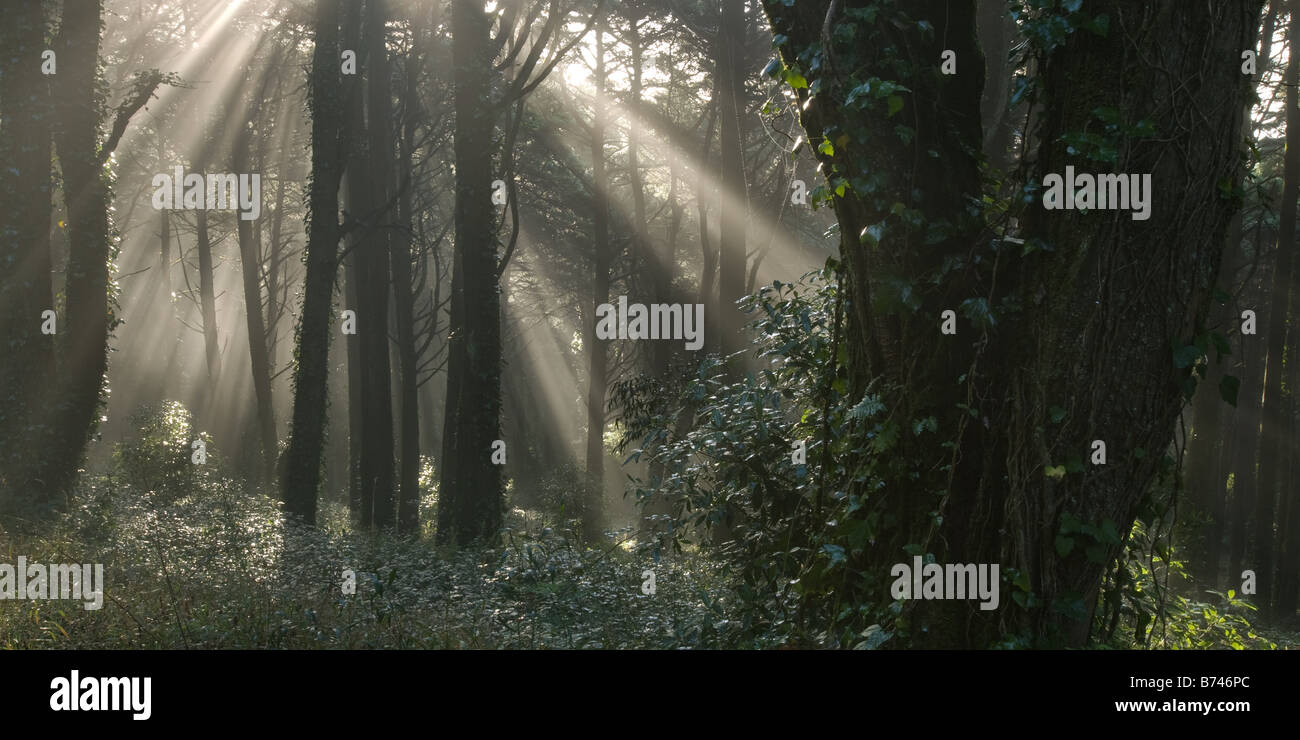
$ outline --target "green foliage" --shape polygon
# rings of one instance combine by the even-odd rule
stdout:
[[[1187,572],[1185,563],[1167,538],[1160,535],[1159,520],[1150,525],[1139,519],[1130,531],[1119,559],[1108,572],[1094,620],[1094,634],[1101,647],[1167,649],[1276,649],[1276,644],[1256,631],[1249,618],[1257,608],[1230,589],[1226,594],[1210,589],[1200,590]]]
[[[765,368],[757,374],[733,381],[716,358],[705,359],[683,389],[678,403],[647,414],[645,404],[624,406],[625,447],[640,443],[629,459],[645,460],[664,472],[661,477],[639,481],[637,498],[650,511],[666,511],[668,539],[677,552],[694,543],[704,544],[724,521],[730,522],[733,539],[716,548],[739,575],[735,590],[740,618],[727,623],[728,641],[751,644],[875,648],[894,635],[887,625],[895,615],[880,598],[888,586],[882,575],[864,567],[864,557],[883,521],[871,494],[875,456],[893,449],[904,432],[916,435],[935,433],[933,417],[904,423],[892,416],[875,391],[854,399],[846,384],[847,347],[834,339],[835,303],[839,298],[832,260],[826,269],[807,274],[801,284],[775,282],[741,304],[756,317],[752,322]],[[675,422],[683,413],[695,421],[683,434]],[[794,458],[797,441],[803,441],[807,459]]]
[[[159,404],[142,406],[129,419],[134,434],[114,448],[114,462],[122,483],[150,493],[162,502],[171,502],[191,492],[203,470],[216,463],[211,437],[205,433],[194,433],[192,414],[178,401],[166,401]],[[192,443],[201,439],[207,447],[207,461],[203,467],[192,463]]]
[[[591,550],[552,530],[529,535],[517,518],[507,520],[505,548],[441,553],[424,540],[364,535],[351,531],[344,504],[324,504],[317,529],[288,524],[277,502],[260,494],[248,494],[232,480],[210,476],[199,480],[190,495],[164,503],[147,490],[122,484],[115,477],[88,478],[77,495],[78,504],[40,537],[22,539],[0,531],[0,550],[10,561],[21,552],[33,563],[103,563],[106,583],[103,609],[87,611],[75,601],[0,601],[0,649],[503,648],[718,648],[750,646],[722,641],[735,614],[721,567],[692,555],[658,563],[622,548]],[[642,572],[649,567],[656,571],[656,594],[643,594]],[[342,587],[345,569],[355,572],[355,594],[345,594]]]

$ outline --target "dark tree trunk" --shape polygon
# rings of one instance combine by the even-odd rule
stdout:
[[[725,357],[747,347],[741,332],[744,316],[734,303],[745,294],[746,236],[746,223],[748,216],[748,200],[745,180],[742,117],[745,113],[744,0],[723,0],[720,32],[717,46],[716,73],[718,92],[721,172],[720,225],[718,268],[718,294],[716,330],[719,334],[719,345]]]
[[[211,240],[208,225],[207,211],[201,209],[196,212],[196,248],[198,256],[198,266],[200,290],[200,304],[208,380],[207,391],[204,396],[210,402],[215,393],[220,374],[221,364],[215,303],[215,292]]]
[[[264,480],[272,481],[278,452],[271,382],[271,362],[267,343],[268,339],[262,306],[261,277],[261,244],[255,233],[252,222],[237,216],[237,236],[241,257],[242,277],[250,355],[250,360],[263,462],[262,475]],[[244,172],[245,162],[241,156],[234,163],[236,172]]]
[[[586,325],[585,345],[588,353],[587,440],[586,451],[587,498],[583,513],[584,533],[592,540],[600,535],[605,460],[604,437],[608,380],[608,344],[596,335],[596,306],[610,302],[610,272],[612,255],[609,234],[609,184],[604,150],[606,121],[602,99],[605,93],[605,72],[603,28],[598,26],[595,32],[595,56],[593,103],[593,121],[591,129],[592,187],[592,293]]]
[[[399,228],[391,233],[391,267],[395,300],[396,336],[399,372],[400,455],[398,509],[398,532],[413,536],[419,532],[419,486],[420,442],[417,361],[414,328],[414,299],[411,269],[412,197],[411,186],[413,149],[415,140],[417,93],[417,54],[413,51],[406,61],[400,158],[401,187],[398,216]]]
[[[45,48],[45,25],[40,2],[15,3],[0,27],[0,98],[5,112],[0,121],[0,162],[0,197],[7,206],[0,209],[0,263],[8,266],[0,272],[0,342],[0,396],[5,410],[0,416],[0,513],[19,506],[43,509],[52,503],[54,490],[44,469],[56,464],[58,459],[23,431],[47,415],[43,406],[49,402],[49,385],[55,379],[54,336],[41,333],[42,311],[55,309],[51,280],[50,224],[52,207],[50,113],[48,79],[41,72],[41,55]],[[66,331],[66,316],[60,316],[57,326]]]
[[[393,191],[391,162],[396,153],[392,138],[391,79],[384,39],[386,14],[384,0],[369,0],[366,5],[363,34],[366,100],[365,141],[364,145],[365,191],[357,194],[363,209],[350,217],[364,219],[357,256],[358,286],[358,333],[360,338],[362,390],[362,436],[360,470],[362,492],[362,526],[388,530],[396,525],[392,396],[388,328],[390,272],[389,263],[391,229],[384,224],[392,220],[390,197]]]
[[[850,178],[872,172],[876,179],[835,199],[844,267],[850,387],[856,396],[879,377],[887,409],[904,420],[934,415],[946,438],[958,441],[953,455],[924,440],[900,439],[894,459],[929,462],[919,471],[904,466],[899,479],[885,471],[885,511],[898,517],[900,537],[885,537],[868,556],[873,569],[904,561],[903,544],[920,541],[942,563],[995,563],[1018,572],[1040,606],[984,611],[965,601],[911,601],[904,621],[918,646],[986,647],[1012,630],[1038,645],[1085,645],[1101,576],[1117,554],[1169,443],[1192,369],[1174,367],[1170,339],[1188,344],[1204,323],[1234,202],[1221,196],[1220,183],[1240,181],[1240,110],[1247,88],[1235,64],[1206,65],[1205,58],[1238,58],[1257,30],[1259,1],[1192,6],[1167,0],[1140,5],[1098,1],[1088,10],[1110,18],[1107,36],[1080,30],[1042,57],[1045,110],[1037,168],[1038,180],[1071,164],[1085,172],[1150,173],[1155,184],[1149,221],[1027,206],[1027,233],[1050,249],[1001,255],[995,292],[989,266],[968,259],[980,223],[961,215],[981,191],[976,159],[980,147],[979,104],[984,64],[974,37],[973,2],[909,2],[908,16],[929,21],[933,34],[916,23],[896,25],[883,9],[870,24],[859,15],[827,18],[828,3],[765,4],[788,64],[837,24],[857,24],[853,45],[836,43],[816,72],[803,71],[810,85],[822,82],[801,115],[813,146],[829,138],[835,153],[819,152],[824,171],[833,166]],[[1117,162],[1103,167],[1069,155],[1062,135],[1094,128],[1093,110],[1109,104],[1131,125],[1145,118],[1178,139],[1117,137]],[[901,143],[889,113],[870,103],[861,114],[845,106],[853,70],[888,66],[891,45],[917,60],[892,76],[909,90],[896,93],[914,133]],[[1116,534],[1059,552],[1066,515]],[[939,334],[941,310],[956,310],[971,298],[986,298],[997,324],[981,319],[982,308],[964,311],[956,338]],[[1088,459],[1093,439],[1107,444],[1107,464],[1048,477],[1047,468]],[[907,307],[890,286],[898,278],[917,280],[939,278]],[[918,210],[929,228],[908,231],[887,209],[893,201]],[[935,521],[907,500],[937,488],[945,493]],[[934,72],[944,48],[956,51],[961,74],[945,77]],[[1151,53],[1164,61],[1155,67],[1138,60]],[[1190,107],[1202,112],[1192,123],[1183,114]],[[1000,309],[1009,294],[1020,304]],[[974,404],[975,419],[957,404]]]
[[[705,177],[697,177],[695,190],[697,210],[697,219],[702,259],[701,275],[698,290],[698,302],[704,305],[705,324],[704,349],[711,352],[719,350],[718,340],[721,335],[716,318],[719,314],[718,293],[715,289],[718,266],[718,250],[711,242],[708,227],[708,202],[712,195]],[[701,173],[708,171],[714,131],[719,109],[717,103],[711,103],[698,165]],[[717,101],[718,88],[715,82],[710,100]]]
[[[361,352],[359,336],[354,332],[344,336],[347,374],[348,414],[348,501],[351,521],[359,527],[362,517],[362,490],[360,472],[361,444],[363,435],[361,422],[362,390]],[[356,267],[357,253],[355,249],[345,248],[346,253],[343,260],[345,306],[350,310],[358,310],[358,275]],[[354,189],[344,178],[345,203],[351,198],[351,193]],[[351,248],[358,236],[354,235],[344,241]]]
[[[1217,549],[1214,545],[1216,506],[1224,499],[1224,482],[1219,475],[1219,457],[1224,446],[1223,401],[1216,389],[1224,373],[1215,360],[1210,358],[1210,365],[1203,385],[1193,401],[1191,419],[1191,438],[1187,443],[1187,462],[1185,480],[1188,500],[1199,515],[1206,518],[1204,525],[1197,528],[1200,539],[1196,549],[1193,571],[1201,580],[1213,583],[1218,571]]]
[[[107,334],[116,323],[115,308],[110,299],[108,265],[113,250],[108,231],[109,194],[98,143],[101,97],[96,88],[102,1],[96,0],[65,5],[57,53],[58,65],[55,138],[64,185],[69,253],[65,285],[66,315],[59,333],[59,388],[55,413],[58,442],[50,453],[56,461],[46,481],[52,491],[64,492],[74,479],[98,419],[103,380],[107,366]]]
[[[340,127],[341,118],[338,32],[339,0],[317,0],[314,22],[315,45],[310,76],[310,103],[312,115],[312,168],[303,305],[298,331],[298,354],[294,377],[294,398],[291,434],[283,481],[286,512],[311,525],[315,525],[326,414],[326,396],[334,282],[337,270],[339,233],[338,218],[338,191],[341,174]]]
[[[500,528],[504,506],[500,467],[491,462],[492,446],[499,432],[501,374],[500,316],[497,245],[493,207],[491,202],[492,148],[495,115],[489,100],[493,70],[493,51],[490,45],[491,19],[474,3],[453,3],[452,18],[455,127],[455,248],[449,345],[447,398],[437,540],[441,543],[454,542],[462,545],[495,538]]]
[[[1300,55],[1291,55],[1285,71],[1287,126],[1282,195],[1279,214],[1275,269],[1267,319],[1268,362],[1266,372],[1259,476],[1256,495],[1254,565],[1258,588],[1253,601],[1265,618],[1273,616],[1276,512],[1285,490],[1290,486],[1290,464],[1292,455],[1293,401],[1292,389],[1284,381],[1289,359],[1283,360],[1287,350],[1296,346],[1286,321],[1292,312],[1297,224],[1297,198],[1300,193],[1300,125],[1292,132],[1290,124],[1300,99],[1297,87],[1300,82]],[[1288,35],[1290,39],[1300,39],[1300,3],[1292,1],[1289,5],[1291,20]]]

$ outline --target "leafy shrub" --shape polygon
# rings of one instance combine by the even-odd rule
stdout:
[[[114,452],[114,463],[123,483],[150,492],[161,502],[171,502],[192,492],[196,483],[200,468],[192,463],[192,445],[195,440],[203,440],[207,448],[208,462],[215,465],[215,452],[212,448],[212,439],[205,433],[194,435],[192,414],[179,402],[167,401],[160,404],[142,406],[129,418],[133,432],[127,440],[116,445]]]

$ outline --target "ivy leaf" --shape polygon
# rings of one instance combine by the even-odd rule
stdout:
[[[966,317],[978,326],[985,327],[991,327],[997,325],[986,298],[980,297],[966,299],[958,307]]]
[[[1104,37],[1108,35],[1109,23],[1108,14],[1102,13],[1087,22],[1083,27],[1097,35]]]
[[[1226,355],[1231,355],[1231,350],[1229,342],[1225,336],[1218,332],[1211,332],[1210,337],[1215,347],[1218,358],[1221,358]]]
[[[1202,355],[1202,351],[1194,345],[1185,345],[1174,350],[1173,356],[1175,367],[1181,369],[1193,366],[1199,360]]]
[[[888,110],[888,117],[891,117],[898,112],[905,106],[903,100],[900,96],[892,95],[887,98]]]
[[[1228,375],[1224,375],[1221,380],[1219,386],[1220,395],[1223,400],[1235,408],[1237,405],[1237,401],[1240,384],[1240,380],[1234,376]]]
[[[1045,475],[1050,478],[1058,479],[1063,478],[1066,472],[1066,467],[1062,465],[1056,466],[1047,466],[1045,469]]]
[[[1061,558],[1066,558],[1072,550],[1075,544],[1072,538],[1061,535],[1057,535],[1055,539],[1055,548]]]

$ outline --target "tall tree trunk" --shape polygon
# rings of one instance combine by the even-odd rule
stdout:
[[[208,406],[216,392],[216,386],[219,380],[221,365],[215,302],[215,292],[211,240],[209,232],[207,210],[196,210],[196,243],[200,289],[200,303],[208,384],[204,398],[209,399]]]
[[[44,19],[40,2],[15,3],[0,29],[0,98],[5,109],[0,121],[0,162],[0,197],[7,206],[0,209],[0,264],[7,265],[0,273],[0,339],[0,396],[5,410],[0,416],[0,513],[21,507],[43,509],[53,502],[54,489],[45,470],[57,460],[24,430],[41,421],[55,375],[54,336],[41,332],[42,312],[55,309],[51,280],[50,221],[52,212],[50,110],[47,77],[41,73],[41,54],[46,48]],[[67,328],[67,315],[59,317],[56,327]]]
[[[419,487],[420,443],[417,362],[414,329],[414,299],[411,269],[411,240],[413,212],[411,188],[413,148],[415,143],[416,107],[418,99],[417,76],[417,53],[412,51],[403,70],[406,86],[403,96],[403,112],[400,157],[401,188],[398,215],[399,229],[392,232],[390,239],[399,371],[400,455],[398,509],[398,532],[413,536],[419,532]]]
[[[354,324],[351,331],[345,335],[346,364],[348,375],[348,497],[350,519],[356,527],[370,529],[372,507],[369,499],[363,492],[361,462],[364,433],[362,410],[363,404],[363,356],[359,328]],[[363,212],[367,205],[365,180],[367,172],[363,140],[351,146],[343,164],[342,197],[344,211],[353,214]],[[354,228],[344,239],[343,269],[345,307],[356,315],[361,309],[361,271],[358,266],[365,231]],[[364,129],[364,103],[361,74],[343,76],[342,89],[347,131],[361,133]],[[361,2],[345,4],[341,22],[340,43],[343,48],[357,50],[361,48]]]
[[[604,53],[603,26],[598,26],[595,31],[595,57],[591,146],[593,191],[592,240],[592,293],[584,343],[588,353],[588,371],[586,471],[588,489],[583,514],[584,532],[590,540],[600,536],[605,461],[604,436],[608,379],[608,345],[596,335],[597,318],[595,308],[610,301],[611,246],[609,236],[609,185],[604,151],[606,123],[603,100],[606,77]]]
[[[1014,161],[1010,148],[1015,134],[1014,122],[1018,117],[1013,115],[1009,109],[1011,86],[1014,71],[1009,56],[1016,39],[1014,22],[1008,15],[1006,3],[986,2],[978,5],[978,28],[979,40],[985,59],[985,75],[986,83],[981,101],[981,116],[985,123],[983,150],[990,164],[1002,171],[1009,170]]]
[[[362,445],[361,450],[362,522],[382,530],[395,527],[395,497],[392,392],[388,329],[390,273],[389,264],[389,229],[383,224],[391,220],[390,197],[393,191],[391,162],[395,154],[392,138],[391,79],[385,45],[387,12],[383,0],[369,0],[366,5],[362,42],[365,47],[366,131],[365,142],[366,190],[360,194],[365,209],[352,217],[365,219],[358,254],[359,291],[358,332],[360,337],[362,388]]]
[[[362,491],[360,471],[361,447],[363,435],[361,419],[362,395],[362,380],[360,338],[355,332],[345,334],[345,348],[347,373],[348,421],[348,500],[351,521],[360,527],[362,519]],[[346,308],[356,311],[359,304],[358,291],[359,278],[356,267],[357,252],[353,247],[360,234],[354,234],[344,241],[349,246],[343,259],[344,287],[344,297]],[[356,188],[346,183],[349,178],[345,178],[344,192],[345,202],[351,198],[351,192]]]
[[[72,483],[98,419],[102,385],[107,367],[108,332],[116,324],[115,309],[110,298],[108,266],[113,250],[109,232],[109,194],[100,154],[98,136],[102,98],[96,87],[102,0],[65,4],[57,49],[58,75],[55,134],[66,202],[69,251],[65,286],[66,314],[59,340],[59,382],[55,425],[58,442],[49,453],[57,461],[46,481],[52,491],[63,492]]]
[[[704,304],[705,326],[704,347],[708,352],[719,351],[718,339],[721,335],[716,317],[720,315],[716,285],[718,262],[718,249],[712,245],[708,227],[708,203],[712,194],[705,177],[698,177],[695,189],[697,210],[697,219],[702,259],[701,275],[698,290],[698,302]],[[699,159],[699,168],[702,173],[708,171],[715,125],[719,112],[719,104],[710,102],[708,118]],[[718,87],[716,79],[710,101],[717,101]]]
[[[261,473],[264,480],[272,481],[278,452],[271,384],[271,366],[267,344],[267,334],[262,307],[261,276],[261,244],[255,236],[252,222],[243,219],[242,214],[236,216],[238,244],[241,258],[242,278],[252,377],[254,389],[263,466]],[[237,143],[236,156],[233,162],[236,173],[245,173],[247,165],[247,140]]]
[[[1284,382],[1289,358],[1284,359],[1287,350],[1294,346],[1294,339],[1288,344],[1288,318],[1292,312],[1297,224],[1297,198],[1300,194],[1300,126],[1291,127],[1300,99],[1297,87],[1300,82],[1300,55],[1291,55],[1285,71],[1287,132],[1275,267],[1267,321],[1268,356],[1263,410],[1262,445],[1256,501],[1253,564],[1257,580],[1257,590],[1254,600],[1261,614],[1267,618],[1273,615],[1275,552],[1275,530],[1277,503],[1290,483],[1291,435],[1293,424],[1293,394]],[[1292,16],[1287,38],[1300,40],[1300,2],[1293,1],[1288,4]]]
[[[500,468],[490,460],[499,431],[501,374],[501,340],[497,245],[491,193],[492,148],[495,114],[488,102],[493,72],[493,50],[490,45],[491,20],[478,4],[454,2],[451,17],[455,123],[454,149],[456,186],[455,207],[455,241],[449,347],[447,398],[437,541],[463,544],[496,537],[500,528],[504,504]]]
[[[298,330],[298,356],[294,374],[294,397],[291,435],[284,472],[283,483],[286,511],[310,525],[315,525],[325,423],[328,359],[334,282],[337,270],[339,233],[338,218],[338,191],[341,174],[340,151],[341,111],[338,34],[339,0],[317,0],[314,22],[315,45],[309,82],[312,119],[312,171],[307,238],[303,305]]]
[[[743,350],[746,344],[742,335],[743,315],[734,303],[745,293],[746,237],[746,223],[748,216],[748,200],[745,181],[742,116],[745,112],[745,86],[744,37],[745,33],[744,0],[722,0],[722,12],[716,63],[718,91],[721,171],[720,228],[718,271],[718,319],[715,325],[720,335],[720,347],[724,357]]]

